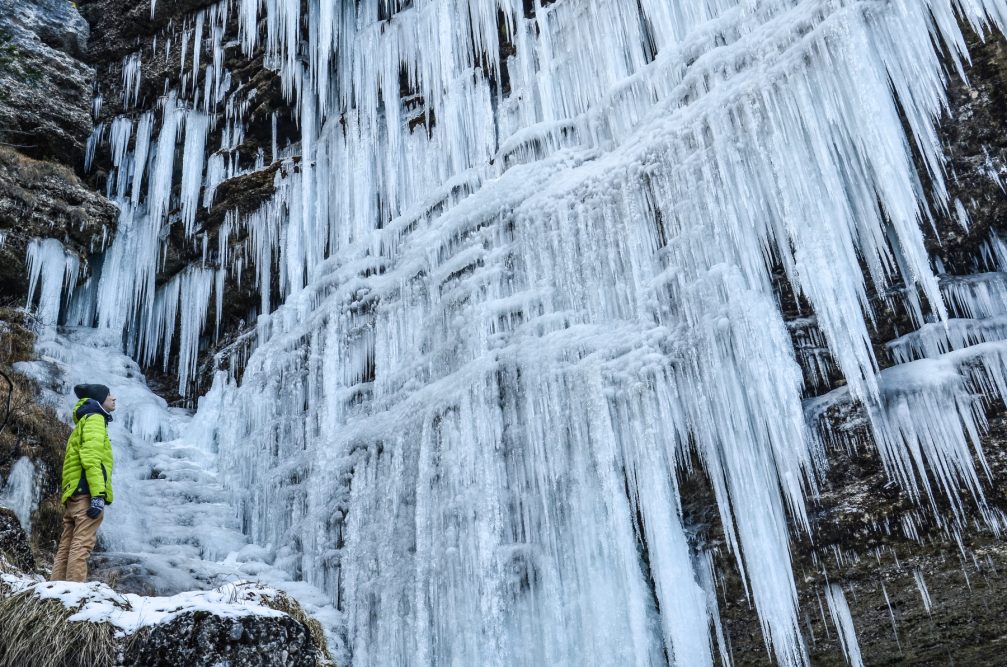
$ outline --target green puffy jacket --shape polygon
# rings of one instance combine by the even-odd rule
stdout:
[[[113,465],[112,448],[107,432],[107,423],[111,418],[94,399],[83,398],[74,406],[73,417],[75,427],[67,442],[62,475],[62,487],[61,501],[65,504],[69,498],[77,492],[86,493],[92,496],[104,496],[106,503],[113,503],[113,494],[111,480]]]

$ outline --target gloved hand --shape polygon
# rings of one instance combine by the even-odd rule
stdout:
[[[105,506],[105,501],[103,497],[99,496],[94,496],[91,500],[89,509],[85,512],[87,517],[93,519],[97,518],[102,512]]]

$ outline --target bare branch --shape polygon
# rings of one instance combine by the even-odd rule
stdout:
[[[14,385],[10,377],[4,371],[0,371],[0,374],[7,383],[8,387],[8,394],[6,402],[6,412],[1,425],[0,423],[0,433],[1,435],[10,420],[12,400]]]

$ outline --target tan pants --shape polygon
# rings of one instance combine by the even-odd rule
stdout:
[[[97,530],[104,517],[104,511],[93,519],[87,517],[86,513],[90,506],[91,498],[88,494],[69,498],[66,505],[63,518],[63,531],[56,554],[51,578],[52,582],[62,580],[84,582],[87,576],[87,560],[96,542]]]

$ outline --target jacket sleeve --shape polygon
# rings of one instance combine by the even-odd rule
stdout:
[[[100,415],[89,415],[85,418],[82,430],[79,454],[82,468],[87,480],[91,496],[105,496],[107,474],[102,465],[101,454],[107,434],[105,419]]]

